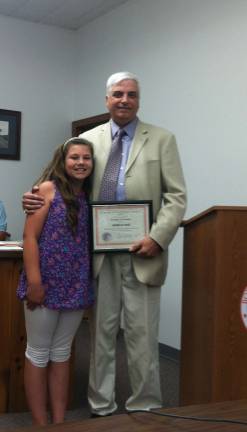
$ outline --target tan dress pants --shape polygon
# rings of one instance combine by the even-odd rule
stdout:
[[[134,275],[130,254],[106,254],[98,280],[95,306],[91,328],[92,332],[92,345],[89,384],[89,402],[92,412],[102,415],[106,415],[117,410],[117,405],[115,399],[116,340],[120,325],[121,310],[123,314],[125,342],[127,353],[128,369],[132,393],[126,402],[126,410],[158,408],[162,406],[160,386],[158,342],[159,314],[160,310],[160,287],[151,287],[139,282]]]

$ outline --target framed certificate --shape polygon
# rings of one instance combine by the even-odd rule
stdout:
[[[92,244],[94,253],[111,252],[128,252],[131,245],[136,241],[140,240],[149,233],[152,222],[152,201],[120,201],[108,202],[96,201],[90,203],[92,228]]]

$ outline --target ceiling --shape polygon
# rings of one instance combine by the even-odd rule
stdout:
[[[72,30],[76,30],[93,20],[118,7],[130,0],[0,0],[0,14],[11,17],[38,23],[50,25]]]

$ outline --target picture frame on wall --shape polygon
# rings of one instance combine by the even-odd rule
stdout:
[[[20,151],[21,129],[21,112],[19,111],[8,110],[4,109],[0,109],[0,159],[16,160],[20,160]]]

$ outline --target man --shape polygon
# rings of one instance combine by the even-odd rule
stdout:
[[[2,241],[6,239],[9,235],[7,232],[7,222],[5,209],[2,201],[0,201],[0,241]]]
[[[161,285],[164,283],[167,267],[168,247],[176,232],[184,214],[186,202],[184,179],[177,149],[175,137],[168,131],[142,122],[136,116],[139,106],[140,91],[137,78],[129,72],[121,72],[111,76],[107,82],[106,104],[111,116],[110,122],[88,131],[81,135],[93,143],[95,155],[95,166],[92,199],[97,200],[101,198],[104,175],[112,145],[120,127],[125,133],[122,139],[122,156],[115,196],[115,200],[152,200],[153,208],[153,222],[149,235],[132,245],[129,253],[101,254],[94,257],[94,275],[97,280],[96,303],[93,316],[92,335],[92,344],[89,385],[89,401],[93,415],[108,416],[117,409],[115,398],[115,379],[116,339],[119,328],[121,312],[123,313],[125,338],[127,353],[128,368],[132,393],[126,403],[126,410],[158,408],[162,406],[159,371],[158,334]],[[25,197],[30,199],[30,194]]]

